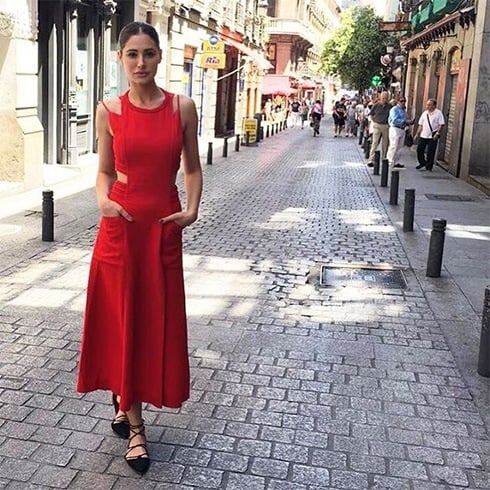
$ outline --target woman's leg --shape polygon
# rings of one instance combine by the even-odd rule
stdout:
[[[128,450],[129,449],[133,448],[128,455],[131,458],[144,457],[148,458],[148,454],[145,447],[134,447],[139,444],[146,444],[146,437],[144,432],[132,429],[132,427],[137,427],[143,425],[142,412],[142,403],[134,403],[129,411],[126,412],[127,417],[130,425],[130,437],[134,436],[131,440],[128,446]]]

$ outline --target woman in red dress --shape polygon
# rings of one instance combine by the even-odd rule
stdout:
[[[129,90],[120,97],[101,103],[97,109],[96,122],[98,141],[99,167],[96,184],[97,201],[102,215],[91,262],[77,388],[82,393],[103,389],[112,391],[115,414],[111,427],[120,437],[129,439],[125,460],[138,473],[145,473],[150,465],[142,416],[142,402],[177,408],[189,397],[189,371],[182,257],[182,230],[197,219],[202,187],[202,175],[198,151],[196,108],[191,98],[170,93],[156,86],[155,77],[162,56],[157,32],[150,24],[134,22],[124,27],[120,33],[118,55],[129,82]],[[176,182],[179,167],[183,171],[186,202],[185,210],[181,208]]]

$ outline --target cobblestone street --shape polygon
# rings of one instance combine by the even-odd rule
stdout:
[[[199,221],[185,231],[185,266],[192,374],[191,398],[180,411],[144,409],[152,466],[144,478],[136,477],[123,460],[126,444],[111,432],[112,407],[109,393],[97,392],[81,396],[74,392],[88,267],[98,216],[92,189],[79,194],[80,202],[93,200],[92,221],[53,245],[39,245],[37,250],[0,273],[0,488],[140,489],[269,489],[273,490],[340,489],[444,490],[490,488],[490,440],[488,434],[488,382],[474,373],[464,374],[445,328],[472,323],[465,336],[476,337],[479,320],[465,302],[460,317],[442,321],[427,298],[426,288],[437,292],[438,279],[422,281],[404,242],[354,139],[334,139],[325,122],[319,137],[313,139],[311,131],[292,127],[253,147],[233,151],[230,139],[229,159],[215,156],[214,165],[203,165],[205,189]],[[326,288],[319,285],[320,265],[337,263],[388,264],[403,271],[408,288],[397,290],[352,287]],[[469,388],[479,383],[479,394]],[[64,214],[63,206],[57,204],[57,213]],[[419,232],[415,239],[427,242]]]

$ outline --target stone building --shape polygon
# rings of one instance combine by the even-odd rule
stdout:
[[[488,55],[490,48],[490,6],[486,0],[468,1],[464,2],[452,0],[432,0],[423,7],[415,7],[415,2],[405,1],[400,3],[412,21],[412,33],[401,40],[401,47],[407,52],[406,96],[413,115],[419,115],[424,109],[426,100],[430,97],[435,98],[446,119],[446,128],[439,143],[437,158],[439,165],[450,173],[490,193],[490,146],[487,141],[490,130],[490,111],[488,102],[490,94],[490,59]]]
[[[117,95],[127,89],[127,83],[117,58],[117,40],[121,27],[134,19],[151,23],[159,31],[164,60],[159,67],[157,82],[168,90],[189,95],[195,100],[199,115],[199,134],[205,138],[239,133],[243,117],[251,116],[260,110],[260,86],[262,74],[272,67],[265,57],[262,45],[263,19],[259,14],[259,0],[0,0],[0,91],[5,95],[0,102],[0,126],[4,135],[0,140],[0,182],[22,182],[25,189],[42,185],[43,164],[82,165],[85,159],[96,151],[95,112],[99,100]],[[203,49],[211,40],[216,40],[222,52],[212,60],[222,58],[224,65],[219,67],[203,65]]]

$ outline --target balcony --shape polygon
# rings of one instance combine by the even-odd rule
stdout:
[[[426,7],[417,12],[413,12],[411,20],[412,30],[415,33],[419,32],[426,26],[434,23],[443,18],[443,17],[456,11],[461,4],[461,0],[432,0]]]
[[[299,21],[294,19],[269,18],[265,27],[265,33],[271,35],[282,35],[287,34],[299,37],[307,41],[312,45],[316,44],[315,36],[313,34],[306,25]]]

